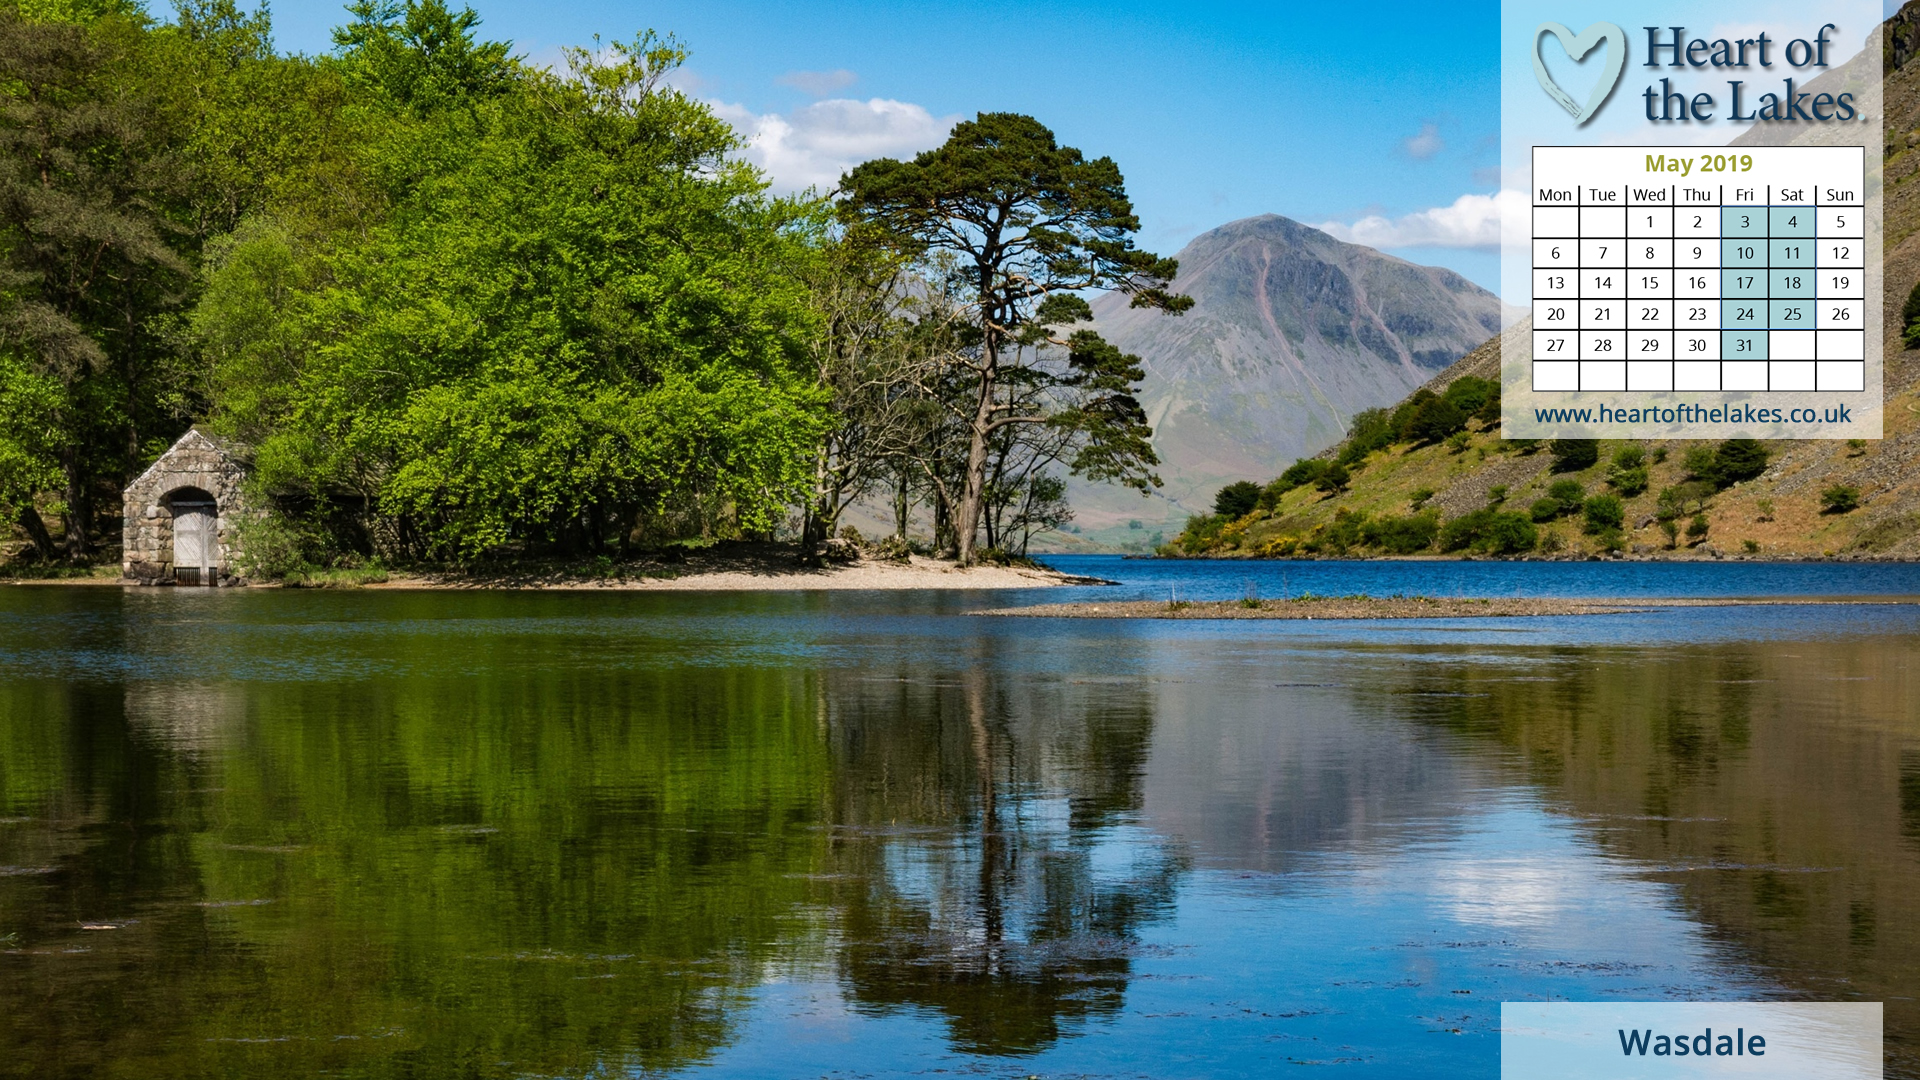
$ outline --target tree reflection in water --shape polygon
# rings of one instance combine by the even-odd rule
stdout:
[[[1052,701],[1028,701],[1024,715],[982,664],[931,686],[903,675],[890,696],[847,687],[833,696],[837,775],[855,782],[841,792],[837,851],[857,884],[839,899],[841,975],[857,1008],[922,1007],[944,1015],[955,1047],[971,1053],[1008,1054],[1042,1050],[1075,1022],[1120,1008],[1143,923],[1166,915],[1187,862],[1178,852],[1133,826],[1153,723],[1145,698],[1131,691],[1074,695],[1059,688],[1022,687]]]

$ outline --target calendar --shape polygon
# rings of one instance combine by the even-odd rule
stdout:
[[[1533,149],[1531,390],[1539,394],[1610,392],[1624,394],[1814,394],[1841,402],[1868,389],[1868,312],[1866,150],[1858,146],[1685,147],[1539,146]]]

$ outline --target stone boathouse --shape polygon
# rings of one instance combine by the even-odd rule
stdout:
[[[231,445],[194,427],[124,490],[123,571],[125,578],[141,584],[239,585],[233,561],[237,539],[232,527],[244,510],[241,486],[247,470]]]

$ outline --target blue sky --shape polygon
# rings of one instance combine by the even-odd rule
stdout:
[[[990,109],[1030,113],[1054,129],[1065,142],[1118,161],[1143,222],[1142,245],[1169,255],[1200,232],[1234,219],[1271,211],[1368,241],[1415,261],[1450,266],[1491,289],[1499,283],[1497,220],[1477,202],[1498,187],[1500,102],[1498,6],[1261,3],[1205,5],[1069,0],[1047,4],[676,2],[472,0],[486,37],[509,40],[535,61],[557,61],[560,48],[652,29],[676,34],[693,53],[681,88],[709,101],[756,140],[752,153],[783,187],[819,180],[866,156],[903,156],[939,143],[952,120]],[[345,10],[332,0],[280,0],[272,6],[278,46],[284,51],[324,52]]]

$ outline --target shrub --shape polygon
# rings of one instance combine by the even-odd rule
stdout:
[[[1458,454],[1465,452],[1470,444],[1470,434],[1463,429],[1455,431],[1445,438],[1445,443],[1451,453]]]
[[[1761,498],[1756,500],[1755,505],[1758,515],[1757,520],[1764,522],[1772,521],[1775,508],[1773,501],[1769,498]]]
[[[1442,528],[1439,540],[1442,549],[1448,551],[1470,549],[1491,554],[1515,554],[1532,549],[1538,541],[1538,529],[1525,515],[1486,508],[1470,512],[1449,522]]]
[[[1510,490],[1507,485],[1495,485],[1490,488],[1488,494],[1488,505],[1497,505],[1505,502]]]
[[[1586,500],[1583,505],[1584,531],[1590,534],[1599,535],[1609,530],[1618,531],[1624,524],[1624,503],[1620,497],[1613,495],[1598,495]]]
[[[1565,510],[1560,501],[1549,497],[1536,500],[1529,508],[1529,516],[1532,521],[1543,523],[1553,521],[1564,514]]]
[[[1659,446],[1654,449],[1651,459],[1654,464],[1664,463],[1668,457],[1668,449],[1664,446]]]
[[[1844,514],[1856,509],[1860,504],[1860,491],[1855,485],[1837,484],[1823,490],[1820,496],[1823,513],[1834,514]]]
[[[1630,498],[1643,493],[1649,485],[1649,477],[1647,469],[1643,466],[1621,468],[1616,466],[1611,472],[1608,481],[1622,496]]]
[[[1646,456],[1644,449],[1637,444],[1628,444],[1617,449],[1612,457],[1612,466],[1616,469],[1640,468],[1645,464]]]
[[[1243,480],[1226,485],[1217,492],[1214,502],[1214,513],[1231,519],[1241,518],[1258,507],[1262,489],[1252,482]]]
[[[1182,532],[1175,539],[1172,545],[1185,554],[1199,554],[1213,547],[1229,520],[1219,515],[1196,515],[1189,518]]]
[[[1707,477],[1723,488],[1758,477],[1765,471],[1770,454],[1765,445],[1751,438],[1735,438],[1724,442],[1715,450],[1712,476]]]
[[[1920,348],[1920,284],[1916,284],[1909,294],[1903,305],[1901,316],[1903,344],[1909,349]]]
[[[1689,523],[1686,532],[1690,541],[1697,541],[1706,536],[1709,530],[1709,521],[1703,512],[1695,515]]]
[[[1554,459],[1553,472],[1569,472],[1582,470],[1597,463],[1599,454],[1598,441],[1589,439],[1556,439],[1549,444],[1549,451]]]
[[[1667,545],[1670,549],[1677,545],[1680,528],[1676,520],[1670,518],[1659,521],[1659,526],[1667,539]]]
[[[1464,428],[1469,415],[1448,399],[1430,395],[1408,417],[1402,430],[1404,438],[1422,444],[1440,442]]]
[[[1713,447],[1703,444],[1696,444],[1688,447],[1683,458],[1683,467],[1688,477],[1713,483],[1716,477],[1716,455]]]
[[[1500,388],[1497,382],[1473,376],[1462,376],[1447,387],[1441,398],[1453,405],[1466,417],[1491,422],[1500,418]]]
[[[1367,521],[1362,527],[1361,534],[1366,543],[1393,554],[1413,554],[1431,548],[1439,532],[1439,520],[1437,511],[1428,511],[1403,517],[1389,515]]]
[[[1350,481],[1350,476],[1345,466],[1335,462],[1324,470],[1316,481],[1316,485],[1320,490],[1331,493],[1335,493],[1346,489]]]
[[[1758,553],[1760,549],[1759,543],[1752,539],[1746,539],[1742,541],[1743,549],[1747,554],[1751,554]]]
[[[1261,492],[1260,507],[1271,511],[1276,507],[1280,498],[1295,488],[1316,483],[1329,467],[1329,463],[1318,459],[1303,459],[1297,460]]]
[[[1340,462],[1350,466],[1364,460],[1368,455],[1391,445],[1395,438],[1395,428],[1390,414],[1382,408],[1371,408],[1362,411],[1354,416],[1350,426],[1346,444],[1337,457]]]
[[[1417,511],[1433,498],[1436,493],[1432,488],[1421,487],[1410,494],[1410,507]]]

